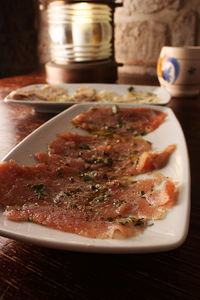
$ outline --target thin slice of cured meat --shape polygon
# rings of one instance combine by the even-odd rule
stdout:
[[[49,154],[45,152],[39,152],[34,155],[34,156],[38,162],[39,162],[48,166],[48,169],[53,171],[58,175],[56,176],[61,177],[64,175],[63,172],[66,173],[66,169],[68,175],[71,170],[71,175],[79,174],[80,173],[85,171],[89,166],[83,159],[79,158],[67,157],[55,154]]]
[[[0,163],[0,201],[1,205],[8,205],[28,203],[33,201],[37,203],[37,199],[42,201],[43,200],[50,197],[53,197],[60,193],[61,188],[70,183],[73,178],[77,173],[77,168],[74,168],[66,166],[62,166],[61,170],[56,168],[49,168],[48,165],[43,164],[39,164],[35,166],[20,166],[14,161],[10,161],[8,162]]]
[[[166,147],[164,150],[160,151],[149,151],[138,154],[133,155],[129,160],[123,160],[119,162],[116,166],[116,168],[114,168],[107,174],[111,175],[120,176],[126,176],[143,174],[149,172],[163,168],[167,163],[172,153],[176,148],[176,145],[173,144]]]
[[[68,132],[66,133],[62,133],[58,134],[58,138],[54,140],[50,143],[48,147],[49,149],[49,153],[58,154],[68,157],[68,156],[73,157],[81,157],[81,156],[85,158],[91,156],[91,151],[96,151],[96,148],[100,145],[105,144],[105,142],[101,140],[96,136],[86,135],[80,135],[73,133]]]
[[[109,137],[86,136],[84,141],[84,136],[68,133],[59,134],[59,137],[49,145],[49,153],[61,155],[63,158],[63,164],[69,157],[73,157],[81,159],[85,162],[85,170],[89,169],[96,170],[100,175],[100,173],[104,174],[105,172],[112,177],[135,175],[159,169],[165,166],[171,154],[175,148],[175,145],[168,146],[165,150],[158,152],[151,152],[151,143],[139,137]],[[41,163],[42,160],[37,157]]]
[[[154,170],[159,169],[165,166],[166,165],[171,154],[176,148],[176,145],[173,144],[168,146],[162,151],[156,152],[145,152],[141,154],[138,160],[136,169],[138,173],[139,174]]]
[[[138,154],[147,151],[151,150],[151,143],[141,138],[129,137],[121,137],[117,136],[112,138],[95,136],[89,135],[84,136],[72,133],[62,133],[58,135],[58,138],[51,142],[48,147],[50,154],[58,154],[67,157],[80,158],[85,159],[98,160],[97,158],[105,159],[112,156],[112,159],[123,159],[129,157],[134,154]]]
[[[0,179],[7,177],[5,181],[0,181],[0,202],[2,206],[7,207],[4,213],[10,220],[19,221],[29,221],[64,231],[76,233],[85,236],[98,238],[115,237],[125,237],[136,234],[138,226],[141,226],[141,230],[145,228],[147,219],[157,219],[162,217],[166,212],[176,201],[176,186],[172,181],[160,175],[156,175],[152,178],[132,182],[128,180],[108,180],[103,183],[97,179],[89,177],[84,174],[71,176],[71,169],[68,175],[66,170],[65,175],[61,177],[51,170],[45,165],[27,166],[20,167],[13,161],[0,164]]]
[[[72,121],[74,125],[81,128],[93,133],[100,135],[106,135],[121,134],[144,135],[154,130],[163,122],[167,115],[165,113],[158,110],[147,108],[129,108],[119,107],[115,105],[114,106],[94,107],[91,108],[87,111],[76,116]]]
[[[9,219],[13,221],[27,221],[42,225],[51,228],[71,233],[79,234],[79,235],[91,238],[98,238],[102,239],[111,238],[117,238],[119,239],[126,238],[137,235],[143,232],[145,228],[146,224],[145,220],[137,221],[139,226],[135,225],[131,222],[125,226],[124,225],[127,221],[123,219],[119,219],[118,221],[89,221],[84,218],[81,212],[80,214],[76,213],[75,216],[73,210],[70,215],[70,213],[58,207],[53,207],[50,205],[42,206],[29,205],[25,206],[21,209],[17,207],[10,208],[4,213],[7,217]]]
[[[127,176],[132,176],[142,174],[163,168],[167,163],[172,153],[176,149],[176,145],[168,145],[164,150],[156,152],[154,151],[150,151],[139,153],[141,152],[137,150],[133,150],[128,153],[130,154],[126,156],[124,152],[127,151],[115,153],[108,158],[99,157],[97,158],[93,157],[85,160],[87,162],[85,166],[86,167],[85,171],[89,173],[93,173],[95,171],[99,178],[107,174],[108,178],[115,178]]]

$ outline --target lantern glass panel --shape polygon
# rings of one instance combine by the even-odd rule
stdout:
[[[49,33],[51,41],[50,49],[51,53],[51,60],[58,64],[63,64],[71,62],[80,62],[107,59],[112,56],[112,10],[107,4],[86,3],[82,2],[78,3],[68,3],[56,1],[49,4],[48,11]]]

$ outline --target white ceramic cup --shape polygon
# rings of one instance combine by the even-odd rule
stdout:
[[[165,46],[161,50],[157,65],[157,74],[160,84],[168,90],[172,97],[188,97],[197,96],[200,92],[200,46],[171,47]]]

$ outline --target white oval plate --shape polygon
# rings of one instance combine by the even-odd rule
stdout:
[[[123,95],[127,93],[130,86],[133,87],[136,92],[149,92],[153,93],[158,96],[160,100],[157,104],[156,102],[155,105],[164,105],[168,104],[171,98],[170,94],[165,88],[156,86],[149,86],[131,85],[109,84],[95,84],[84,83],[80,84],[59,84],[55,86],[60,86],[68,89],[69,94],[73,94],[76,89],[83,87],[89,87],[94,88],[98,92],[105,90],[113,91],[120,95]],[[76,102],[56,102],[25,100],[15,100],[10,97],[9,93],[4,99],[5,102],[19,104],[24,104],[33,107],[36,111],[41,112],[56,113],[60,112],[69,107],[75,104],[79,104]],[[17,90],[17,92],[23,92],[36,87],[42,87],[46,84],[37,84],[33,85],[30,85]],[[132,104],[137,104],[136,102]]]
[[[145,105],[145,107],[155,108],[168,114],[166,121],[157,129],[144,137],[153,143],[154,149],[160,150],[171,144],[177,144],[177,148],[171,157],[167,166],[161,170],[163,174],[170,177],[179,183],[179,193],[178,202],[173,208],[169,210],[165,218],[159,221],[155,221],[153,226],[147,228],[143,234],[131,238],[120,240],[104,239],[106,240],[87,238],[75,234],[63,232],[27,222],[20,223],[7,220],[0,211],[0,234],[4,236],[29,242],[49,247],[69,250],[101,253],[141,253],[163,251],[169,250],[180,246],[184,241],[187,235],[190,210],[190,177],[189,162],[186,144],[182,130],[174,114],[170,108],[164,107]],[[25,164],[36,164],[32,154],[38,151],[46,151],[48,143],[54,139],[59,132],[70,131],[78,133],[86,133],[81,130],[76,128],[72,125],[70,120],[78,114],[88,109],[92,105],[80,104],[71,107],[53,118],[44,124],[36,130],[15,147],[2,161],[7,161],[14,158],[20,165]],[[122,107],[133,107],[133,105],[123,104]],[[135,107],[144,107],[144,105],[135,105]]]

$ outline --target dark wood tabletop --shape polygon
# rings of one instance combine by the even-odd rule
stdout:
[[[151,300],[200,299],[200,202],[199,198],[200,192],[199,174],[200,164],[200,97],[187,99],[181,98],[171,100],[167,106],[171,107],[182,126],[188,146],[191,168],[191,214],[189,232],[185,242],[177,249],[165,252],[146,254],[95,254],[74,252],[44,248],[31,244],[0,237],[0,300],[37,299],[76,299],[80,300],[95,299],[146,299]],[[32,108],[20,105],[7,104],[0,100],[0,159],[16,144],[35,129],[54,115],[36,112]],[[39,72],[26,75],[0,79],[0,96],[1,100],[12,90],[26,85],[45,82],[45,75]],[[129,80],[128,84],[136,83]]]

